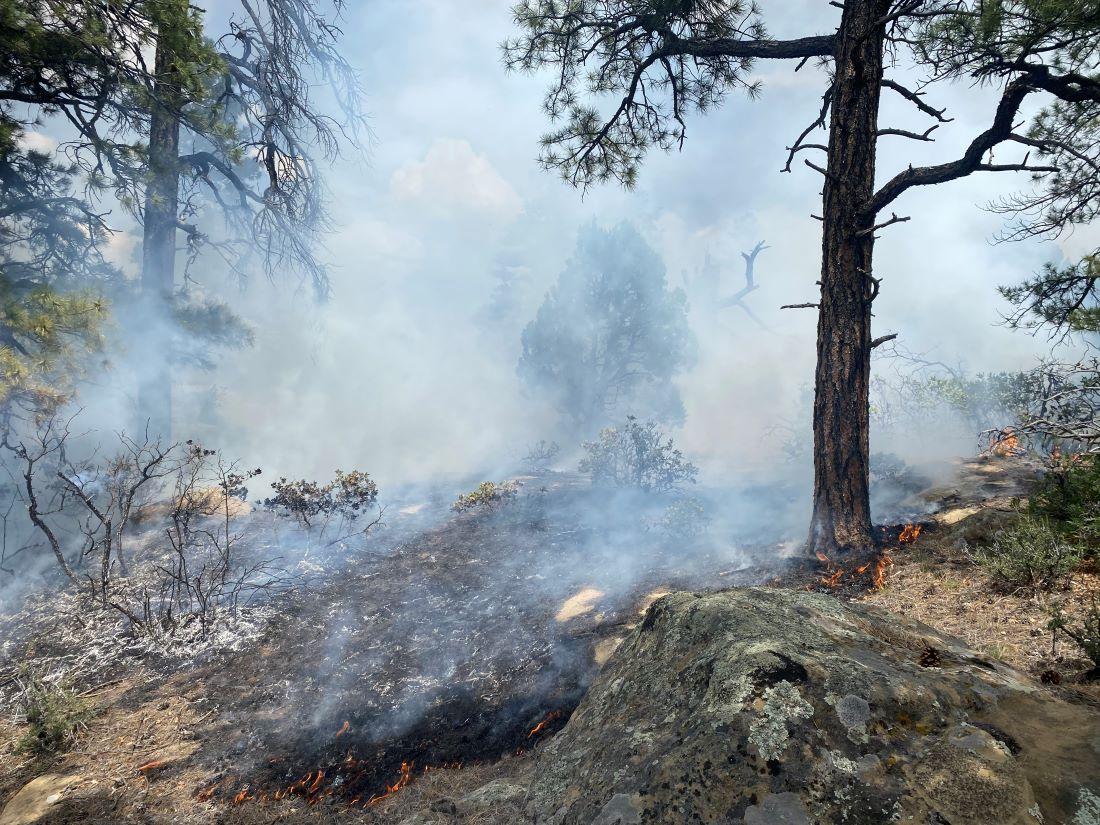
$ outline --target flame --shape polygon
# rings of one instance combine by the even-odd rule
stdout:
[[[398,792],[409,784],[412,780],[412,772],[414,765],[410,762],[402,762],[400,772],[396,782],[392,785],[387,784],[385,792],[370,797],[365,804],[367,806],[373,806],[390,796]]]
[[[560,711],[549,711],[544,719],[532,728],[527,735],[527,739],[539,734],[554,720],[561,716]]]
[[[916,541],[921,532],[922,526],[918,524],[906,524],[899,535],[898,540],[900,544],[908,544]]]
[[[881,589],[884,587],[888,571],[892,564],[892,560],[889,555],[884,551],[877,559],[872,577],[873,582],[876,589]],[[919,533],[919,526],[917,530]]]
[[[214,784],[208,788],[199,791],[196,795],[196,800],[203,802],[209,801],[213,798],[221,783],[220,782]]]
[[[242,804],[244,802],[255,798],[249,793],[248,786],[246,785],[233,797],[233,804],[238,805]]]
[[[334,738],[340,738],[344,734],[350,729],[350,722],[347,720],[345,720],[340,730],[336,733]]]
[[[1020,455],[1023,451],[1018,437],[1012,428],[1007,428],[998,432],[986,450],[986,454],[1001,457]]]

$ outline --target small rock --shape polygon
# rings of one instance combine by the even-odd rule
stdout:
[[[79,775],[46,774],[29,782],[11,798],[0,814],[0,825],[31,825],[38,822],[46,815],[47,809],[63,800],[67,792],[82,779]]]

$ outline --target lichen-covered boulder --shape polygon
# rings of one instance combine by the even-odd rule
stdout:
[[[923,625],[878,610],[844,604],[826,595],[755,588],[708,594],[673,594],[657,601],[611,659],[567,725],[540,753],[528,799],[529,817],[547,825],[631,825],[643,823],[745,823],[763,825],[847,823],[945,825],[1087,823],[1100,792],[1100,710],[1082,698],[1038,685],[1020,672],[986,658]]]

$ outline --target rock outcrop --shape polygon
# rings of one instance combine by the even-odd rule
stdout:
[[[842,604],[831,597],[804,592],[754,588],[707,594],[674,594],[658,600],[610,660],[566,726],[540,753],[526,807],[533,821],[547,825],[633,825],[642,823],[857,824],[984,825],[1100,825],[1100,709],[1081,696],[1049,688],[920,624],[881,611]]]

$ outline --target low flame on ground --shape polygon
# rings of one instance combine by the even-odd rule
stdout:
[[[884,588],[893,561],[888,551],[884,549],[874,560],[848,571],[820,551],[815,552],[818,560],[826,566],[826,574],[819,578],[820,584],[831,589],[838,587],[846,575],[856,581],[869,575],[871,583],[876,590]],[[916,524],[906,524],[899,533],[898,545],[910,544],[916,541],[921,533],[922,525]]]
[[[527,735],[527,739],[539,734],[545,730],[550,723],[561,716],[561,712],[556,710],[548,712],[544,719],[532,728]]]
[[[357,759],[350,751],[346,758],[340,762],[326,782],[326,771],[322,769],[312,771],[291,784],[272,793],[265,792],[253,793],[248,785],[243,786],[231,799],[232,804],[241,805],[247,802],[276,802],[292,797],[303,798],[310,806],[327,797],[332,797],[339,785],[354,785],[367,771],[369,767],[365,761]],[[417,772],[413,761],[403,761],[393,782],[384,782],[384,789],[367,797],[357,796],[347,801],[350,806],[372,807],[399,792],[417,779],[434,770],[444,769],[457,770],[463,767],[461,762],[453,762],[424,767]],[[197,792],[194,797],[199,801],[204,802],[211,801],[225,784],[224,780]],[[339,733],[346,732],[348,724]]]

